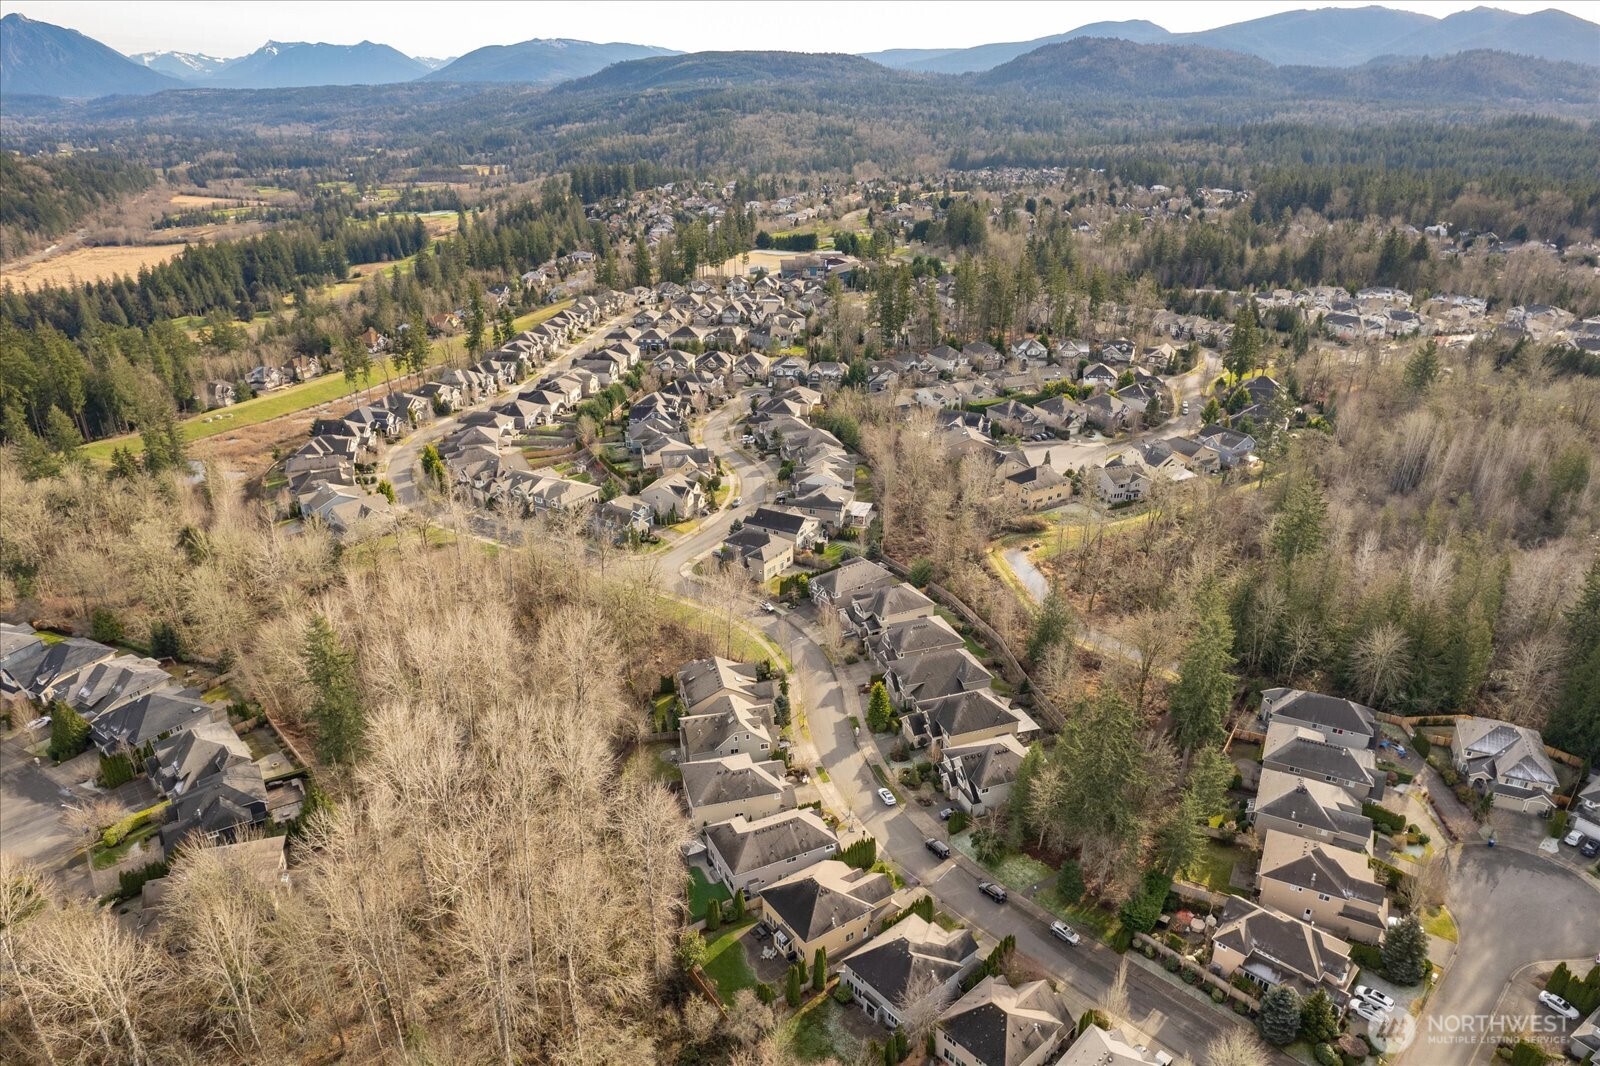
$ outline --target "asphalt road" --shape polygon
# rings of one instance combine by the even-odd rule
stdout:
[[[1467,1020],[1500,1017],[1502,1026],[1536,1015],[1557,1017],[1535,1001],[1517,1002],[1514,996],[1501,1004],[1502,993],[1517,971],[1535,962],[1593,956],[1600,948],[1600,892],[1581,875],[1540,856],[1504,847],[1491,849],[1476,843],[1463,846],[1456,855],[1448,889],[1448,905],[1460,922],[1458,952],[1428,1005],[1417,1039],[1401,1061],[1409,1066],[1468,1066],[1491,1063],[1498,1030],[1482,1041],[1448,1041],[1443,1037],[1461,1033],[1463,1025],[1485,1023]]]

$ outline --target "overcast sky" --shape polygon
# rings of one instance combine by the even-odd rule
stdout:
[[[251,52],[269,40],[348,44],[366,40],[387,44],[413,56],[453,57],[487,44],[510,44],[537,37],[630,42],[690,51],[729,49],[860,52],[903,47],[964,47],[981,43],[1028,40],[1103,20],[1147,19],[1175,32],[1199,30],[1302,7],[1364,7],[1373,0],[1321,0],[1241,2],[1045,2],[1022,0],[844,0],[800,0],[733,3],[623,0],[567,2],[495,2],[488,0],[350,2],[291,0],[5,0],[2,10],[73,28],[125,53],[171,50],[231,57]],[[1595,3],[1500,0],[1492,6],[1523,13],[1555,7],[1592,19]],[[1386,5],[1439,17],[1484,3],[1417,0]]]

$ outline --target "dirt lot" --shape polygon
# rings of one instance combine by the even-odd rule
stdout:
[[[96,281],[126,274],[136,274],[141,267],[163,263],[173,258],[187,247],[183,242],[141,246],[118,246],[79,248],[21,267],[4,267],[4,279],[23,289],[46,285]]]
[[[264,204],[265,200],[189,194],[177,194],[170,197],[167,201],[170,206],[177,208],[207,208],[232,206],[241,202],[250,205]]]

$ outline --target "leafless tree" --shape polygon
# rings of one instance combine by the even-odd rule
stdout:
[[[33,975],[24,973],[24,963],[18,940],[19,934],[26,934],[29,926],[47,910],[49,887],[42,873],[36,868],[17,859],[8,853],[0,852],[0,951],[5,967],[0,988],[11,988],[22,1002],[35,1043],[48,1063],[55,1066],[57,1059],[43,1027],[30,990]]]
[[[1398,692],[1404,677],[1409,651],[1409,641],[1403,630],[1393,623],[1384,622],[1376,625],[1358,639],[1351,651],[1351,665],[1367,703],[1378,706],[1388,701]]]
[[[1129,959],[1125,955],[1121,959],[1113,978],[1101,998],[1099,1006],[1114,1025],[1132,1024],[1129,1011],[1128,974]]]
[[[1253,1032],[1243,1026],[1231,1026],[1207,1044],[1203,1061],[1209,1066],[1265,1066],[1270,1060],[1270,1054],[1265,1046]]]
[[[911,976],[896,1008],[911,1047],[920,1047],[938,1019],[949,1005],[950,995],[942,980],[932,971],[924,969],[918,971]]]

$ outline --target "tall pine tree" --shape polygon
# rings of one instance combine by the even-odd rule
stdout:
[[[1196,590],[1193,606],[1192,635],[1179,666],[1179,677],[1171,692],[1170,703],[1174,734],[1180,749],[1190,752],[1222,738],[1223,725],[1235,687],[1233,647],[1234,633],[1222,591],[1214,580],[1207,580]]]

